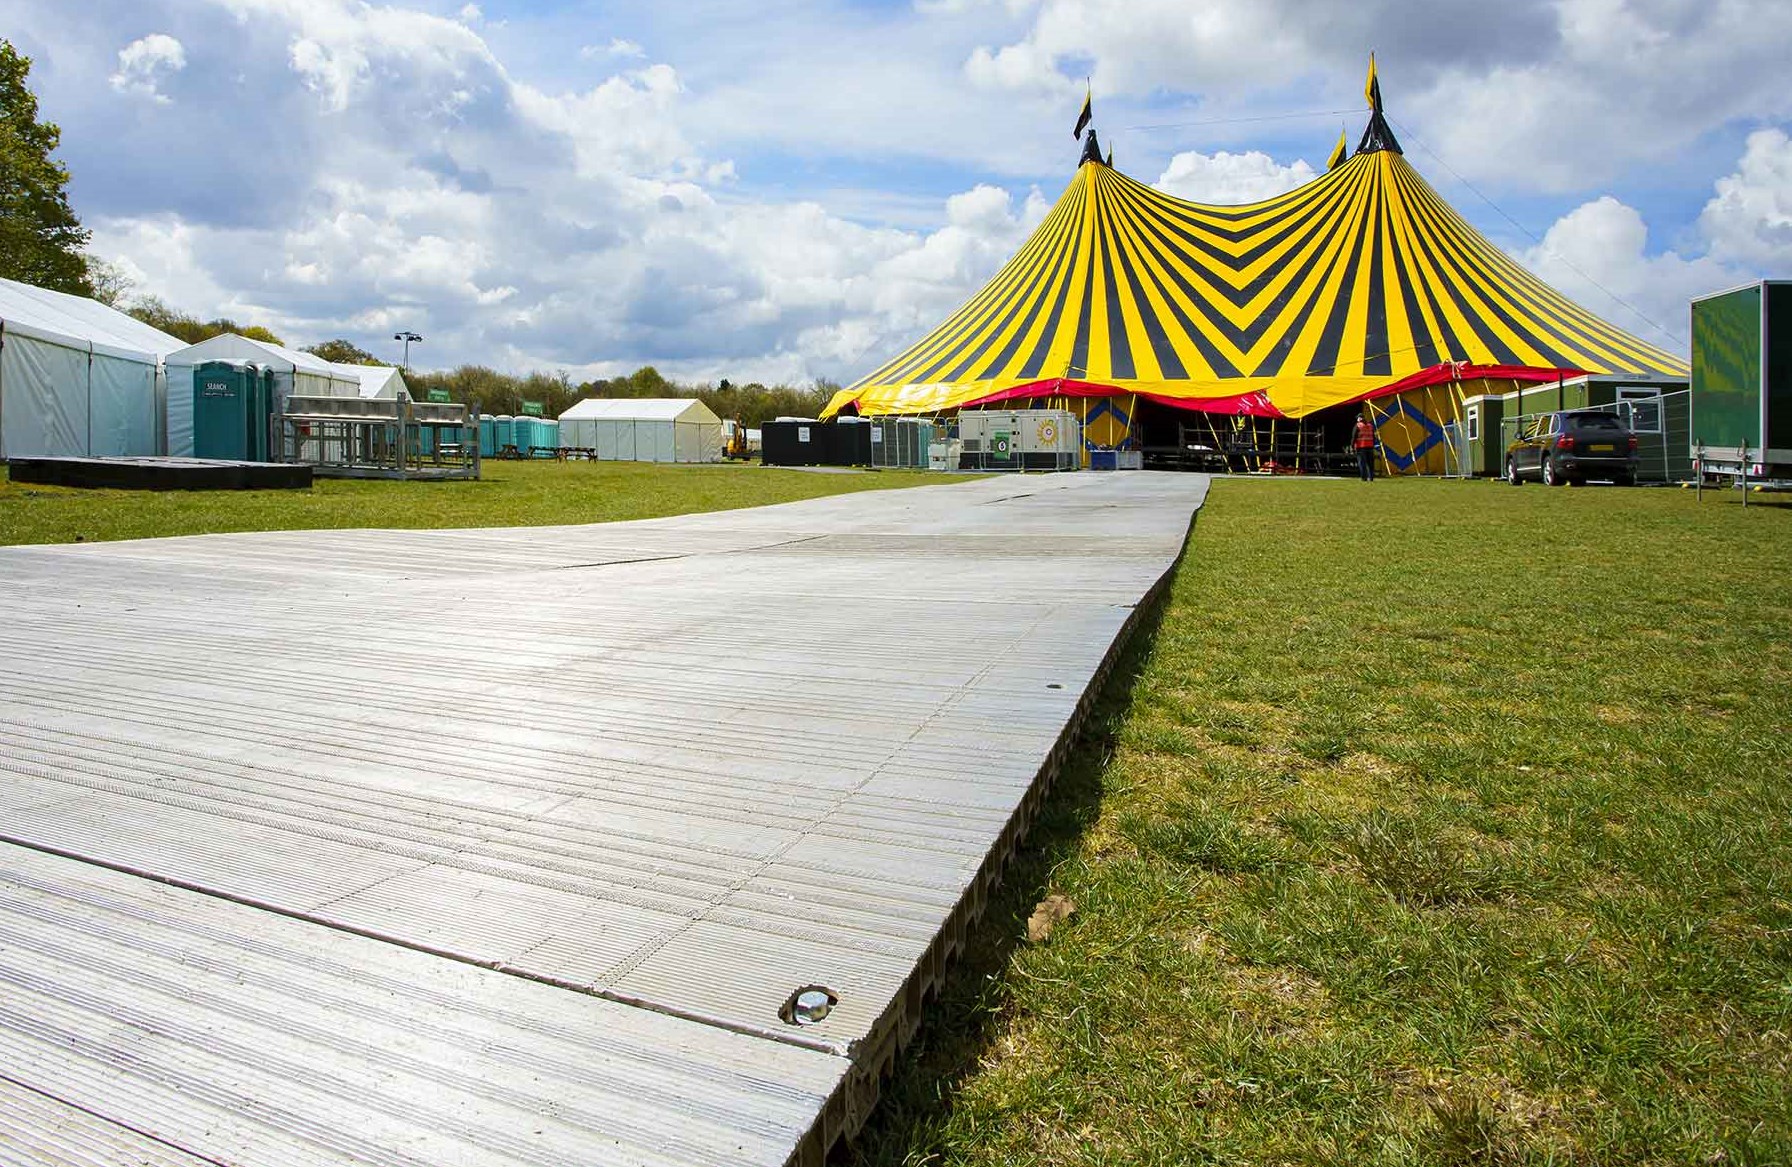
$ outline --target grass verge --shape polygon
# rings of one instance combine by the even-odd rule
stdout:
[[[852,1155],[858,1163],[1770,1164],[1792,1160],[1792,508],[1656,490],[1518,490],[1479,482],[1217,482],[1154,633],[1116,677],[1024,852]],[[1069,896],[1078,909],[1041,944],[1024,943],[1026,915],[1048,890]]]
[[[833,474],[771,469],[743,464],[680,466],[609,462],[487,462],[478,482],[409,482],[321,479],[308,491],[156,492],[72,489],[15,484],[0,477],[0,544],[95,541],[235,531],[346,528],[436,528],[550,525],[639,519],[771,504],[843,493],[955,480],[947,476],[908,471]]]

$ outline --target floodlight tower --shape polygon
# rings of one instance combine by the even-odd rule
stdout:
[[[410,344],[414,342],[421,343],[424,338],[412,331],[407,330],[394,334],[394,341],[402,341],[404,345],[403,356],[401,363],[401,367],[408,369],[408,352]]]

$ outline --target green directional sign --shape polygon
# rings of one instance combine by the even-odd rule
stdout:
[[[541,402],[526,401],[522,403],[522,412],[524,416],[539,417],[544,416],[544,404]]]
[[[999,457],[1006,458],[1010,456],[1012,448],[1011,434],[1007,432],[995,432],[993,436],[992,451]]]
[[[449,393],[446,389],[432,388],[427,391],[426,401],[430,403],[451,403],[451,398]]]

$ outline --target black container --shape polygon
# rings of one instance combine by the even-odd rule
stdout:
[[[761,426],[762,463],[769,466],[866,466],[871,464],[871,424],[854,418],[838,422],[826,423],[802,420],[765,422]]]

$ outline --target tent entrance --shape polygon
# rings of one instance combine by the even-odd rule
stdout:
[[[1139,401],[1134,430],[1142,444],[1145,469],[1241,473],[1274,472],[1318,474],[1353,472],[1355,461],[1348,444],[1352,425],[1361,414],[1360,404],[1339,405],[1296,419],[1200,412],[1143,400]]]

